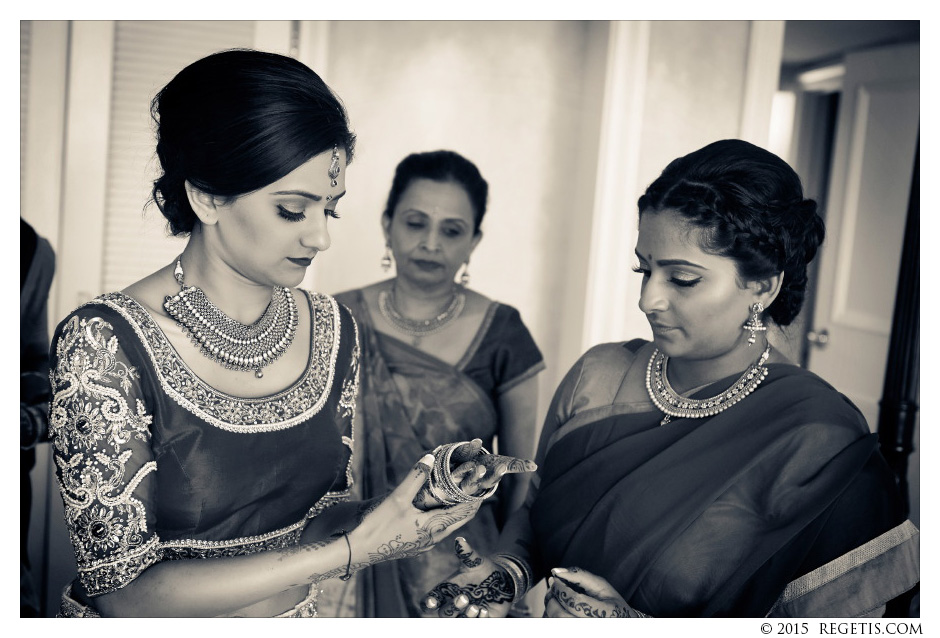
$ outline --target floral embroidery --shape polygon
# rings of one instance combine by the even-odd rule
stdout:
[[[113,327],[100,318],[80,318],[74,315],[64,326],[56,345],[56,367],[51,373],[53,396],[50,424],[59,481],[65,507],[66,522],[76,554],[80,579],[92,596],[106,593],[124,585],[160,558],[156,536],[145,542],[147,530],[146,511],[142,503],[131,494],[142,479],[157,468],[153,461],[144,462],[128,480],[127,471],[135,467],[133,449],[125,446],[134,439],[149,444],[151,416],[140,399],[129,405],[127,396],[138,376],[136,369],[115,358],[119,345],[116,336],[105,337]]]
[[[340,343],[338,303],[331,296],[303,291],[307,296],[313,319],[313,332],[311,340],[310,364],[301,380],[286,390],[275,395],[253,399],[232,396],[216,390],[194,375],[176,353],[164,334],[144,308],[133,299],[121,293],[107,293],[86,304],[104,304],[119,312],[133,327],[150,356],[163,390],[183,408],[216,427],[234,432],[251,433],[270,431],[292,427],[310,418],[319,412],[328,399],[332,385]]]

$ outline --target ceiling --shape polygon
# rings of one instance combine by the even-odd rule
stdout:
[[[786,21],[784,35],[783,68],[791,72],[838,61],[845,53],[891,44],[920,41],[920,20],[867,20],[835,21],[799,20]]]

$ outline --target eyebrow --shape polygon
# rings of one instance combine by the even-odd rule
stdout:
[[[278,191],[271,194],[278,196],[291,195],[300,196],[311,200],[315,202],[320,202],[324,197],[301,190],[287,190],[285,191]],[[333,197],[331,201],[336,201],[345,195],[346,191],[343,192]]]
[[[679,259],[668,259],[666,260],[659,260],[655,262],[659,267],[672,266],[690,266],[704,270],[708,269],[704,266],[687,260]],[[635,251],[636,256],[643,261],[651,261],[651,259],[644,258],[638,251]]]

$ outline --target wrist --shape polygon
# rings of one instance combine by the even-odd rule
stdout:
[[[514,594],[511,602],[514,603],[522,599],[533,585],[533,576],[531,568],[525,560],[518,556],[507,553],[499,553],[491,557],[491,560],[500,568],[507,573],[514,587]]]

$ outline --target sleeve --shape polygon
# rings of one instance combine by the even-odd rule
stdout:
[[[89,595],[96,596],[124,587],[161,558],[159,540],[155,530],[156,467],[150,443],[152,415],[142,393],[139,373],[109,322],[100,316],[79,311],[65,320],[56,331],[51,352],[51,379],[50,431],[56,472],[65,508],[65,520],[75,554],[79,580]]]
[[[354,482],[352,467],[356,464],[354,458],[356,449],[354,424],[359,391],[361,351],[358,324],[348,308],[339,304],[341,322],[350,328],[343,330],[344,337],[350,339],[349,362],[345,369],[336,411],[336,418],[337,426],[342,434],[344,443],[349,449],[350,453],[346,468],[346,486],[352,489]]]
[[[531,334],[523,322],[519,313],[515,308],[503,305],[505,315],[499,326],[500,336],[494,359],[494,374],[497,394],[502,394],[546,368],[542,355]]]

